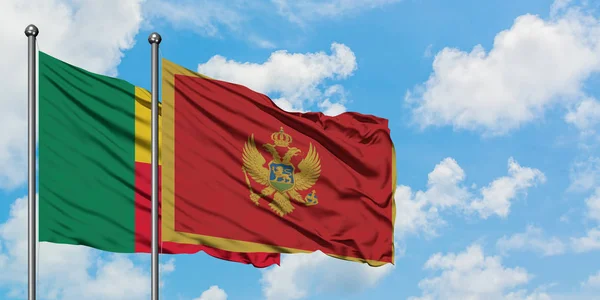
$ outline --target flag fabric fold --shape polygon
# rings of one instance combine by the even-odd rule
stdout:
[[[151,97],[148,91],[122,80],[92,73],[61,61],[43,52],[39,52],[39,240],[64,244],[83,245],[106,251],[125,253],[150,252],[151,236],[151,192],[150,139]],[[279,253],[247,253],[230,251],[199,244],[194,245],[165,241],[160,241],[161,253],[194,253],[202,251],[216,258],[264,267],[279,263]]]
[[[334,117],[316,113],[292,113],[281,110],[266,96],[239,85],[209,78],[186,69],[168,60],[162,59],[162,131],[163,240],[190,245],[206,245],[220,249],[240,252],[305,253],[319,251],[333,257],[380,266],[394,261],[395,179],[395,155],[387,119],[356,113],[344,113]]]

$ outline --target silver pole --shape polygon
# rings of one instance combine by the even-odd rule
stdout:
[[[37,52],[36,45],[36,38],[39,32],[38,28],[32,24],[27,26],[24,32],[28,39],[28,300],[36,300],[36,259],[37,225],[36,219],[37,215],[36,198],[36,130],[37,126],[36,121],[36,75],[37,65],[36,56]]]
[[[158,244],[158,150],[158,72],[158,59],[159,45],[162,39],[158,33],[151,33],[148,40],[151,45],[151,87],[152,91],[151,114],[151,163],[152,173],[151,177],[152,191],[151,195],[152,209],[152,231],[151,254],[151,270],[152,274],[151,283],[151,300],[159,300],[159,267]]]

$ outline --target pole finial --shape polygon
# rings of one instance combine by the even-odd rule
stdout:
[[[160,44],[162,40],[162,39],[159,33],[154,32],[152,33],[151,33],[148,39],[149,43],[152,44]]]
[[[25,35],[28,37],[32,36],[37,37],[38,33],[39,35],[39,31],[38,29],[35,25],[31,24],[25,28]]]

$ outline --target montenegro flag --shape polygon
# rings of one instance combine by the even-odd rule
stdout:
[[[163,59],[162,64],[162,240],[181,244],[202,245],[233,252],[292,253],[307,253],[319,250],[332,257],[380,266],[394,261],[394,241],[393,234],[395,214],[394,191],[395,185],[395,155],[387,120],[373,116],[347,112],[331,118],[320,113],[292,113],[281,110],[266,96],[239,85],[208,78]]]

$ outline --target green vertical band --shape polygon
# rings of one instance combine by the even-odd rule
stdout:
[[[135,229],[134,208],[134,158],[134,119],[135,87],[125,81],[91,73],[63,62],[40,51],[39,56],[39,237],[40,241],[88,246],[106,251],[134,253],[134,233]]]

